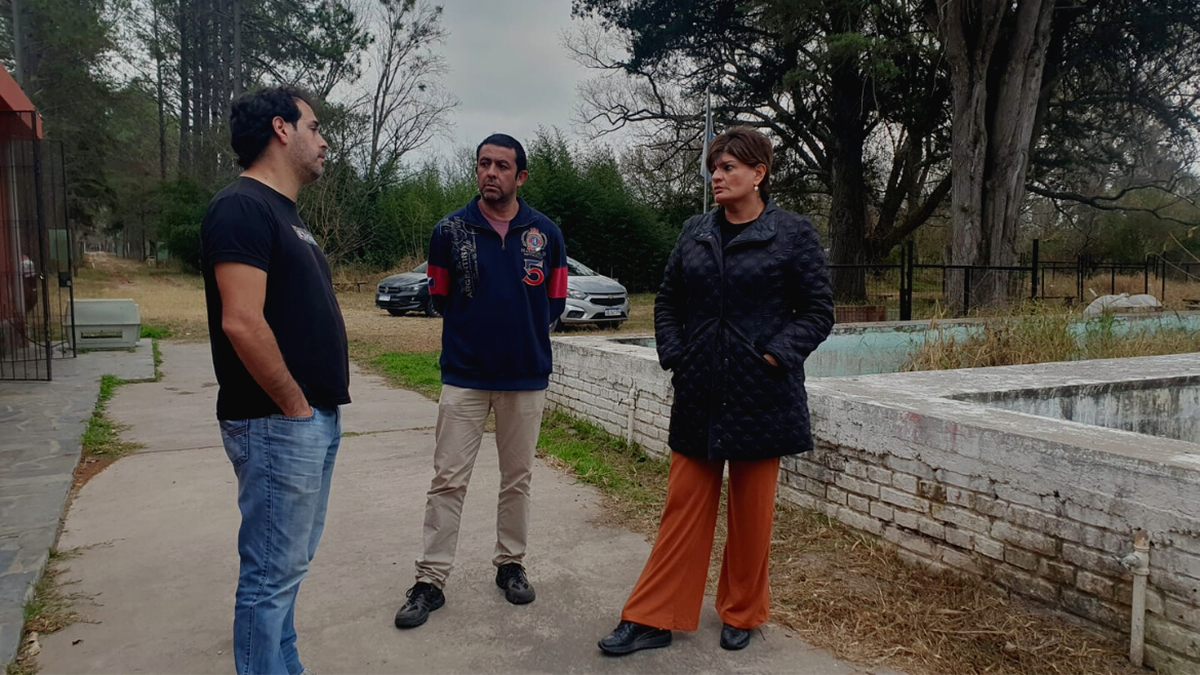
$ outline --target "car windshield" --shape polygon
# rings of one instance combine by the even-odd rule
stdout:
[[[427,262],[421,264],[417,267],[413,269],[413,273],[425,274],[427,270]]]
[[[600,276],[600,275],[584,265],[573,259],[568,257],[567,260],[569,276]]]

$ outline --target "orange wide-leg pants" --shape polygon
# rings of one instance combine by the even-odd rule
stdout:
[[[622,619],[662,629],[696,631],[702,606],[720,499],[724,461],[699,459],[672,452],[666,504],[652,553],[622,612]],[[780,458],[729,462],[728,537],[723,556],[716,603],[721,620],[738,629],[753,629],[768,619],[770,594],[768,566],[775,497]]]

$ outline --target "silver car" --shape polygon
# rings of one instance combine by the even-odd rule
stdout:
[[[556,327],[560,328],[564,325],[593,324],[600,326],[616,328],[629,318],[630,306],[627,290],[615,280],[601,275],[568,256],[568,286],[566,307],[562,316]]]

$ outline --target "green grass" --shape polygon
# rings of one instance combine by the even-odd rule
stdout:
[[[370,357],[369,364],[393,384],[408,389],[416,391],[436,401],[441,393],[441,381],[439,361],[440,352],[417,353],[389,352]]]
[[[137,444],[125,442],[120,439],[120,433],[126,428],[107,417],[106,408],[117,388],[125,384],[124,380],[111,375],[105,375],[101,378],[100,390],[94,410],[81,440],[84,456],[109,457],[119,457],[139,448]]]
[[[150,338],[152,342],[153,357],[155,370],[155,381],[160,381],[162,377],[159,367],[162,365],[163,361],[158,341],[162,339],[166,339],[172,337],[172,330],[168,327],[151,324],[142,324],[140,330],[140,338]]]
[[[117,388],[125,384],[125,381],[112,375],[104,375],[101,379],[99,392],[95,412],[102,413],[105,411],[107,403],[111,400]]]
[[[172,333],[171,329],[167,327],[150,324],[142,324],[140,331],[140,338],[164,339],[171,337]]]
[[[664,501],[669,463],[646,455],[637,444],[630,444],[590,423],[576,419],[554,410],[544,417],[538,445],[540,452],[558,459],[571,470],[580,481],[601,488],[609,499],[617,520],[637,531],[653,532]]]

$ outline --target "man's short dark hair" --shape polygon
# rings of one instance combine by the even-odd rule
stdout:
[[[493,145],[512,149],[515,150],[517,173],[527,170],[527,158],[523,147],[520,142],[511,136],[505,134],[497,133],[491,135],[483,140],[477,147],[476,156],[477,162],[483,145]]]
[[[231,145],[237,156],[239,165],[243,168],[248,168],[261,157],[274,134],[273,119],[279,117],[295,127],[301,116],[297,100],[312,106],[311,96],[299,88],[290,86],[265,88],[243,94],[233,101],[230,115]]]

